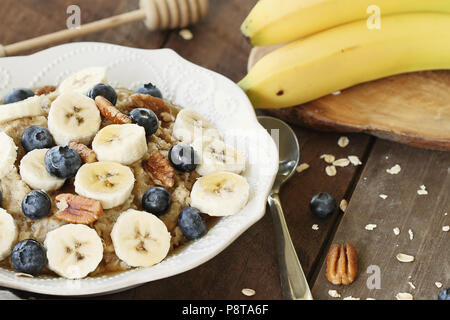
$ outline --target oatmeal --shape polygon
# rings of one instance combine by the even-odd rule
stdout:
[[[0,123],[0,131],[11,137],[17,149],[17,156],[13,168],[0,178],[1,206],[13,219],[14,224],[10,226],[18,234],[8,250],[13,252],[0,262],[0,266],[20,273],[57,275],[74,279],[105,274],[158,263],[177,248],[204,235],[217,218],[212,216],[235,214],[247,203],[249,183],[239,175],[245,168],[245,159],[238,151],[222,142],[218,132],[207,120],[190,110],[183,115],[179,108],[155,94],[156,87],[150,84],[143,87],[136,93],[127,89],[113,88],[104,84],[104,76],[99,68],[89,68],[69,77],[55,90],[38,90],[42,111],[30,116],[16,116]],[[201,120],[207,129],[204,134],[218,146],[222,155],[234,155],[217,160],[216,150],[196,149],[188,142],[174,134],[174,128],[192,130]],[[45,266],[36,258],[33,266],[23,266],[14,260],[20,245],[36,253],[36,257],[42,254],[36,248],[46,248]],[[190,194],[198,179],[213,174],[224,179],[223,188],[228,187],[226,198],[219,184],[213,192],[206,187],[194,194]],[[228,200],[233,210],[223,213],[217,208]],[[75,261],[69,266],[62,262],[61,251]],[[42,198],[26,201],[35,187]],[[46,141],[42,136],[50,131],[54,141]],[[202,163],[200,174],[194,160]],[[240,164],[232,163],[231,158],[240,158]],[[191,206],[192,201],[200,208],[208,208],[211,212]],[[228,192],[232,181],[236,192]],[[6,104],[0,113],[14,106]],[[25,106],[27,100],[15,102]],[[50,209],[44,210],[47,201]],[[67,240],[72,235],[78,239]],[[92,87],[86,95],[86,87]],[[146,93],[150,89],[155,96]],[[214,199],[206,203],[204,199]]]

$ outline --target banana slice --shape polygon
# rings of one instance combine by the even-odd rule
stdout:
[[[49,174],[45,167],[44,159],[46,154],[49,149],[35,149],[26,154],[22,159],[20,163],[20,174],[24,182],[28,184],[31,189],[47,191],[53,191],[57,190],[62,187],[66,180],[67,179],[58,178]]]
[[[101,201],[103,209],[109,209],[123,204],[130,196],[134,186],[135,180],[133,173],[129,167],[113,162],[94,162],[96,163],[85,164],[79,169],[76,175],[74,184],[76,193],[82,196]]]
[[[156,216],[147,212],[130,209],[121,214],[114,225],[111,233],[111,237],[114,247],[116,255],[127,264],[134,267],[146,267],[151,266],[160,262],[167,256],[170,246],[170,242],[171,236],[163,222]]]
[[[54,138],[57,145],[66,145],[71,141],[77,141],[86,145],[90,144],[93,138],[100,128],[101,122],[101,118],[100,113],[94,101],[86,96],[78,93],[70,92],[60,95],[51,105],[50,111],[48,117],[48,127]]]
[[[18,236],[18,232],[17,227],[12,216],[4,209],[0,208],[0,260],[4,259],[10,255],[12,248]]]
[[[14,167],[15,162],[17,157],[17,147],[15,144],[13,139],[4,132],[0,132],[0,145],[2,150],[0,153],[0,179],[7,175]]]
[[[76,92],[81,94],[86,95],[90,89],[99,83],[104,83],[106,80],[106,68],[102,67],[90,67],[82,70],[71,75],[62,81],[57,90],[61,93],[72,92]]]
[[[98,132],[92,143],[92,150],[96,153],[98,161],[112,161],[127,165],[131,164],[141,159],[148,150],[146,139],[145,129],[138,125],[134,124],[108,125]]]
[[[199,157],[200,161],[196,169],[197,173],[203,176],[214,172],[223,171],[233,172],[239,174],[245,170],[246,160],[245,156],[243,155],[234,148],[226,144],[221,140],[211,137],[201,137],[203,138],[198,138],[191,144]]]
[[[249,196],[249,185],[246,179],[243,177],[234,173],[228,172],[217,172],[199,178],[194,184],[191,193],[191,206],[197,208],[202,212],[212,216],[225,216],[232,215],[240,211],[247,203]]]
[[[79,224],[67,224],[47,233],[44,243],[47,251],[48,267],[60,276],[70,279],[78,279],[83,278],[96,269],[103,257],[103,247],[101,239],[95,230],[85,225]]]
[[[0,105],[0,123],[9,121],[21,118],[28,117],[44,115],[46,113],[42,107],[47,100],[41,96],[33,96],[21,101],[9,104]]]
[[[206,119],[194,110],[190,109],[182,109],[177,115],[173,128],[173,136],[179,141],[187,144],[191,144],[196,138],[205,137],[214,137],[218,139],[222,139],[220,134],[218,130]]]

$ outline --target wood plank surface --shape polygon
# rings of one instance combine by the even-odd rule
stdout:
[[[11,0],[2,0],[0,6],[1,25],[0,40],[1,45],[6,45],[29,39],[35,37],[66,29],[66,21],[69,16],[66,12],[68,5],[78,5],[81,10],[81,23],[83,24],[95,21],[115,15],[131,11],[138,8],[138,1],[103,1],[79,0],[75,1],[67,0],[52,0],[48,1],[30,0],[24,0],[19,2]],[[169,32],[149,32],[143,22],[136,22],[113,29],[100,32],[82,37],[71,41],[98,41],[149,49],[160,48],[166,40]],[[34,51],[29,51],[22,54],[30,54]],[[46,49],[42,47],[35,51]]]
[[[448,287],[450,280],[450,233],[442,230],[443,226],[450,225],[450,204],[450,153],[421,150],[377,139],[375,144],[343,218],[332,242],[337,243],[350,242],[356,247],[359,258],[359,275],[356,281],[348,286],[335,286],[329,283],[325,276],[326,264],[323,264],[313,288],[313,295],[319,299],[329,299],[328,290],[337,290],[342,298],[350,296],[358,298],[395,299],[396,293],[405,292],[412,294],[415,299],[427,299],[436,300],[439,290],[434,283],[439,282]],[[369,266],[377,266],[380,271],[380,288],[368,288],[367,283],[372,281],[373,272],[367,273]],[[399,262],[396,258],[398,252],[414,256],[416,261],[409,263]],[[396,164],[400,165],[401,171],[395,175],[385,172]],[[420,196],[417,192],[423,184],[428,193]],[[375,224],[376,228],[371,231],[364,229],[367,224]],[[397,237],[392,230],[398,226],[400,233]],[[386,199],[379,198],[381,193],[387,195]],[[411,241],[409,229],[413,235]]]

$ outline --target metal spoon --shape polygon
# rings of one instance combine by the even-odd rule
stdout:
[[[269,208],[272,214],[274,225],[277,245],[277,249],[280,272],[280,276],[283,298],[291,300],[311,300],[313,299],[306,279],[291,239],[285,219],[278,194],[282,184],[292,176],[299,162],[300,154],[298,141],[294,132],[286,123],[276,118],[264,116],[259,116],[258,119],[262,126],[271,133],[272,137],[278,137],[278,141],[279,159],[279,169],[275,181],[268,199]]]

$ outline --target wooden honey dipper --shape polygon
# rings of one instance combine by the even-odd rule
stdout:
[[[78,28],[68,29],[26,40],[5,46],[0,45],[0,57],[16,55],[21,52],[39,47],[61,42],[84,35],[116,27],[122,25],[143,20],[148,29],[152,31],[159,30],[179,28],[183,28],[196,23],[199,20],[206,15],[209,7],[209,0],[140,0],[139,9],[126,13],[82,25]]]

